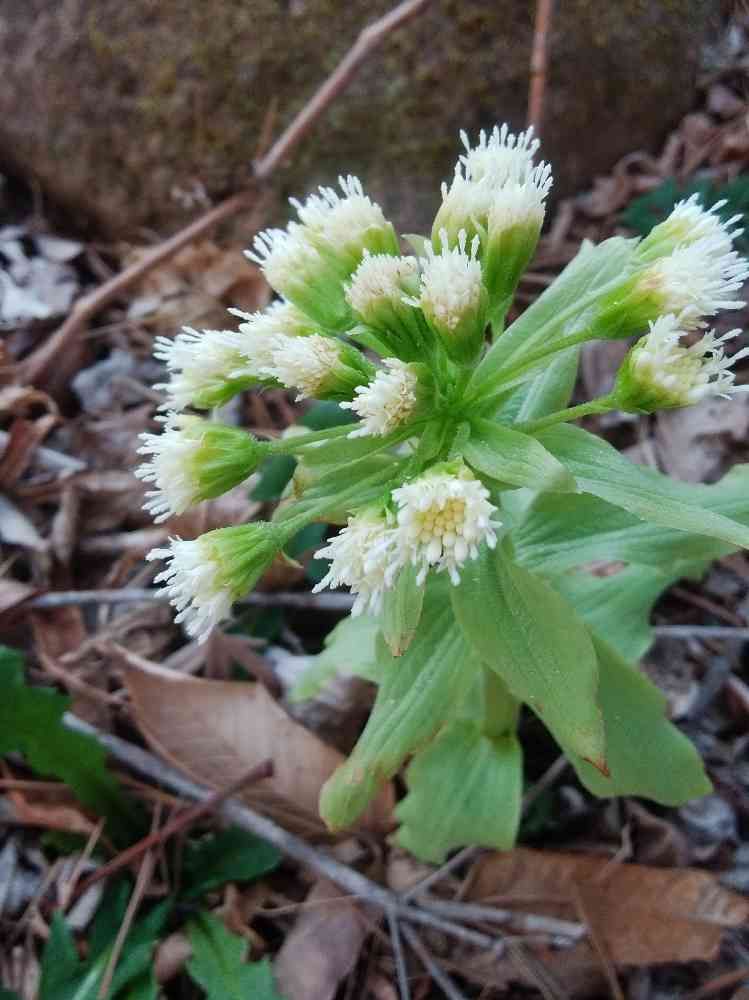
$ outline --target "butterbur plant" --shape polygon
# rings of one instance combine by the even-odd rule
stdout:
[[[353,177],[293,205],[299,220],[258,235],[248,256],[259,264],[280,299],[263,313],[241,314],[237,331],[186,331],[157,345],[169,372],[164,433],[144,436],[142,478],[152,485],[147,508],[162,519],[243,482],[267,456],[293,455],[298,463],[291,493],[270,521],[226,527],[151,553],[167,563],[161,576],[188,632],[202,641],[302,528],[316,520],[337,526],[317,556],[331,562],[317,589],[348,586],[354,599],[352,614],[335,628],[295,695],[308,697],[336,670],[361,673],[379,686],[372,714],[351,756],[323,788],[320,811],[331,829],[344,828],[358,817],[381,785],[406,764],[407,793],[396,809],[399,842],[424,860],[440,860],[450,848],[474,842],[505,849],[514,843],[520,816],[523,759],[516,732],[523,705],[543,720],[589,791],[600,797],[635,794],[674,806],[711,789],[695,748],[666,718],[662,694],[633,665],[650,643],[648,616],[656,597],[676,578],[701,573],[711,559],[749,544],[749,473],[740,465],[716,486],[684,484],[628,461],[606,442],[571,423],[580,416],[615,410],[644,414],[739,392],[729,351],[734,332],[718,336],[707,327],[715,313],[740,308],[739,292],[749,268],[733,247],[737,224],[687,198],[644,239],[612,238],[596,246],[586,242],[566,269],[516,321],[505,325],[516,287],[536,248],[552,178],[530,130],[515,136],[504,126],[465,145],[428,237],[408,236],[404,253],[392,225]],[[299,399],[335,400],[354,422],[264,441],[182,409],[208,410],[247,388],[290,389]],[[636,337],[610,394],[570,407],[581,345],[589,340]],[[587,571],[602,560],[621,568],[607,577]]]

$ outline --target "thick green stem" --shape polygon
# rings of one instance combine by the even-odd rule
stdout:
[[[515,429],[524,433],[533,434],[559,423],[575,420],[587,415],[604,413],[616,408],[616,401],[614,395],[610,394],[586,403],[555,412],[537,420],[515,425]]]

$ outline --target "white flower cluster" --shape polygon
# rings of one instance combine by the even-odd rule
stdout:
[[[443,229],[438,233],[442,251],[436,254],[432,246],[427,246],[427,257],[422,259],[420,298],[409,300],[412,305],[421,307],[428,319],[437,327],[453,334],[466,317],[474,315],[480,308],[483,290],[481,266],[477,258],[480,242],[478,236],[474,236],[468,249],[466,230],[459,230],[457,245],[450,249],[447,231]]]
[[[141,434],[142,445],[138,450],[139,454],[151,456],[150,461],[144,463],[135,470],[135,475],[146,482],[154,484],[156,488],[147,492],[144,507],[154,518],[157,523],[184,512],[197,502],[199,490],[195,475],[195,460],[201,450],[203,421],[198,417],[173,413],[161,419],[165,426],[161,434]]]
[[[677,316],[667,315],[650,324],[650,332],[636,344],[631,353],[628,376],[636,386],[630,389],[632,396],[652,397],[654,406],[667,407],[692,405],[712,395],[727,397],[738,391],[749,391],[749,386],[734,386],[735,375],[731,368],[733,362],[749,355],[749,348],[741,349],[731,359],[725,356],[724,344],[742,332],[736,328],[718,338],[711,330],[689,346],[681,343],[687,332],[682,329]]]
[[[314,590],[347,584],[356,598],[352,614],[357,615],[367,610],[375,613],[380,610],[383,594],[393,586],[401,570],[409,563],[417,568],[417,583],[423,584],[430,569],[447,572],[454,586],[460,582],[460,570],[467,560],[477,558],[481,543],[495,548],[497,540],[496,529],[501,523],[492,519],[498,509],[489,502],[489,491],[464,466],[457,470],[432,470],[393,491],[392,498],[396,507],[395,514],[364,513],[349,519],[348,524],[315,557],[331,559],[330,571]]]
[[[341,408],[352,410],[361,418],[361,425],[347,436],[353,438],[367,436],[385,436],[410,419],[416,408],[418,400],[418,378],[409,365],[396,358],[385,358],[383,361],[384,369],[379,370],[372,382],[357,388],[354,400],[340,403]]]
[[[178,612],[175,621],[184,624],[189,635],[205,640],[213,627],[229,616],[234,598],[211,548],[203,536],[195,540],[170,539],[170,547],[153,549],[147,556],[148,560],[167,560],[167,567],[155,577],[155,583],[163,583],[165,591]]]

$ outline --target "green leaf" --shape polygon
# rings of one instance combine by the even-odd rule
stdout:
[[[639,660],[652,643],[653,639],[650,617],[653,605],[662,592],[678,577],[647,566],[629,565],[608,576],[603,577],[582,571],[573,571],[555,576],[550,581],[556,590],[564,596],[587,625],[598,634],[606,637],[610,645],[622,656],[631,661]]]
[[[679,575],[688,575],[691,570],[734,551],[736,546],[702,535],[696,535],[648,523],[625,511],[589,494],[567,495],[546,495],[536,497],[512,530],[519,561],[529,568],[551,573],[592,562],[617,560],[668,568]],[[680,484],[682,495],[688,496],[692,504],[749,525],[749,465],[736,465],[719,483],[711,485]]]
[[[490,420],[475,420],[471,422],[472,434],[463,447],[463,455],[467,463],[478,473],[496,482],[517,487],[525,487],[541,491],[574,492],[575,482],[569,471],[534,438]]]
[[[58,777],[70,787],[84,807],[107,819],[109,832],[119,842],[129,842],[142,828],[142,812],[124,796],[117,781],[106,767],[106,752],[93,738],[67,729],[62,722],[62,717],[70,704],[70,699],[50,689],[26,686],[23,679],[22,656],[16,651],[0,645],[0,755],[15,752],[23,753],[32,769],[41,775]]]
[[[461,582],[451,593],[456,617],[467,639],[488,666],[497,672],[515,697],[526,703],[536,712],[558,740],[565,739],[582,756],[605,769],[605,745],[602,719],[596,701],[598,674],[596,655],[588,631],[568,602],[545,582],[511,560],[501,544],[494,552],[485,550],[463,570]]]
[[[381,618],[383,637],[392,655],[396,657],[401,656],[407,649],[415,636],[422,614],[425,586],[417,582],[417,569],[410,564],[401,570],[394,586],[385,593]]]
[[[157,1000],[159,993],[159,985],[156,979],[154,969],[152,968],[133,980],[121,994],[121,1000]]]
[[[537,436],[548,450],[567,466],[575,478],[581,491],[590,493],[643,519],[659,526],[714,537],[737,547],[749,547],[749,527],[699,505],[694,498],[709,488],[677,482],[653,470],[636,465],[625,458],[610,444],[580,428],[569,425],[559,425],[542,432]]]
[[[219,920],[207,913],[201,913],[187,925],[187,931],[193,954],[187,965],[187,970],[192,979],[205,991],[207,1000],[283,1000],[275,986],[269,959],[251,963],[244,962],[248,944],[244,938],[230,933]]]
[[[427,747],[416,754],[407,771],[408,796],[396,808],[396,816],[402,824],[397,836],[397,843],[424,862],[441,863],[449,850],[469,843],[505,850],[514,846],[520,817],[522,790],[522,751],[513,735],[492,739],[471,722],[455,722],[446,727]]]
[[[183,865],[184,899],[193,899],[230,881],[250,881],[276,868],[282,857],[277,848],[260,838],[237,828],[228,829],[205,837],[198,843],[187,842]]]
[[[0,1000],[21,1000],[19,994],[14,991],[8,990],[0,987]]]
[[[55,910],[50,925],[50,933],[42,956],[39,992],[40,1000],[57,1000],[63,996],[62,991],[68,989],[70,983],[80,974],[81,964],[72,934],[60,910]]]
[[[600,687],[599,696],[605,722],[609,777],[605,777],[583,760],[560,739],[560,744],[568,754],[583,784],[596,796],[641,795],[664,805],[677,806],[712,791],[698,752],[690,742],[665,716],[666,700],[655,686],[604,642],[596,637],[595,641],[600,667]]]
[[[624,277],[631,266],[636,241],[615,237],[595,246],[585,242],[577,255],[555,280],[495,342],[475,372],[470,385],[476,387],[492,381],[502,367],[522,361],[524,356],[571,333],[585,322],[585,314],[598,290]]]
[[[528,387],[522,386],[523,399],[517,415],[517,423],[538,419],[551,413],[568,407],[574,390],[577,377],[581,350],[580,346],[573,346],[551,357],[543,371],[533,379]]]
[[[297,461],[291,455],[271,455],[263,464],[260,471],[260,478],[250,495],[252,499],[263,502],[278,499],[281,495],[293,476]]]
[[[321,793],[320,810],[325,821],[333,830],[347,826],[363,811],[382,783],[395,773],[407,755],[434,735],[470,687],[481,666],[455,623],[446,591],[449,585],[442,577],[436,577],[427,585],[421,624],[414,640],[401,658],[392,657],[380,636],[377,651],[381,674],[377,698],[366,726],[351,756],[328,780]]]
[[[369,680],[377,680],[381,674],[377,662],[377,640],[380,633],[380,621],[370,616],[363,615],[354,618],[350,616],[338,623],[326,638],[324,651],[314,657],[310,657],[310,665],[288,693],[291,702],[300,702],[316,696],[334,676],[353,674]]]
[[[298,422],[313,431],[322,430],[355,422],[357,418],[351,411],[341,409],[338,403],[330,401],[316,401],[309,406]]]

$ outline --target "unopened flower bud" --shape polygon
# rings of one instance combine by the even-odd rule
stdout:
[[[161,434],[142,433],[139,454],[150,456],[135,472],[137,477],[156,487],[146,494],[146,508],[158,523],[184,512],[199,502],[219,496],[246,480],[255,470],[267,453],[269,446],[241,429],[217,423],[195,416],[173,413],[163,419],[165,426]]]
[[[289,337],[279,336],[272,351],[270,364],[261,370],[264,375],[275,379],[287,388],[298,390],[297,401],[309,397],[331,400],[350,400],[358,386],[367,383],[374,374],[375,369],[359,350],[335,338],[315,334],[305,337]]]
[[[346,289],[346,296],[356,318],[375,332],[377,338],[384,348],[404,361],[423,360],[425,352],[433,339],[420,311],[413,303],[419,288],[419,270],[417,258],[410,256],[399,257],[385,254],[365,255]]]
[[[244,364],[239,345],[237,332],[212,330],[200,332],[186,326],[175,338],[159,337],[155,340],[154,357],[165,362],[170,374],[170,381],[153,386],[168,395],[162,409],[181,410],[188,406],[205,409],[221,406],[238,393],[254,385],[257,379],[245,373],[235,377],[234,372]]]
[[[681,328],[677,316],[667,315],[650,324],[650,332],[636,343],[627,356],[618,374],[614,394],[617,406],[626,411],[648,413],[661,409],[691,405],[711,396],[728,396],[735,392],[748,390],[749,386],[735,386],[731,365],[737,360],[749,355],[749,348],[742,349],[731,358],[725,356],[724,343],[738,335],[741,331],[736,329],[718,338],[711,330],[690,346],[680,342],[688,334]]]
[[[414,367],[394,358],[386,358],[382,361],[385,368],[378,370],[372,381],[357,388],[355,398],[349,402],[341,402],[341,408],[351,410],[359,416],[362,422],[362,426],[347,435],[352,438],[363,436],[382,436],[390,433],[409,421],[414,415],[418,407],[420,392],[418,375]]]

